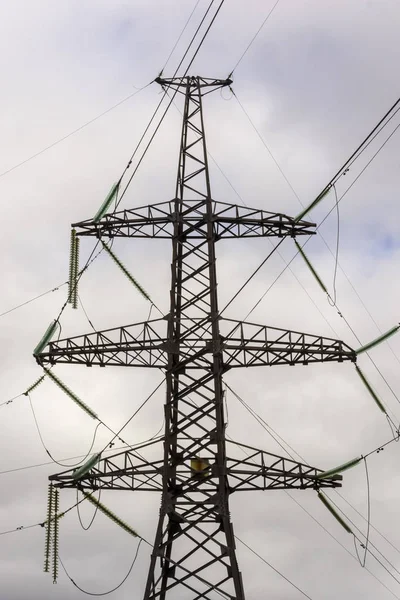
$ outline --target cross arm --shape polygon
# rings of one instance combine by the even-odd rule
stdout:
[[[232,447],[242,450],[241,458],[227,458],[227,473],[230,492],[243,491],[261,491],[277,489],[313,489],[341,487],[342,476],[337,474],[320,480],[318,476],[322,471],[308,465],[235,442],[227,442],[228,450]]]
[[[101,367],[108,366],[118,366],[162,368],[166,366],[167,360],[166,350],[168,346],[162,334],[166,324],[162,318],[150,321],[73,337],[50,342],[43,352],[35,356],[38,363],[42,366],[60,363],[81,364],[90,367],[96,365]]]
[[[227,319],[221,319],[222,346],[225,368],[280,365],[292,365],[301,364],[306,365],[311,363],[330,362],[356,361],[356,352],[342,341],[310,334]]]
[[[171,201],[107,214],[100,221],[87,220],[74,224],[80,236],[110,237],[167,238],[172,238],[174,234],[174,224],[179,223],[182,237],[195,239],[207,237],[207,218],[203,201],[184,201],[184,209],[176,214],[175,199]],[[269,212],[237,205],[212,201],[213,211],[212,217],[216,239],[230,238],[281,237],[287,236],[291,237],[314,234],[315,224],[301,220],[297,222],[292,218],[283,214]]]
[[[160,438],[151,442],[100,459],[89,471],[79,478],[73,477],[78,469],[70,469],[50,476],[49,480],[58,487],[65,488],[78,488],[88,490],[120,490],[151,491],[162,492],[162,478],[163,460],[146,459],[143,455],[143,451],[148,451],[152,445],[159,444]]]
[[[181,491],[188,491],[204,487],[206,501],[211,502],[216,489],[218,479],[221,474],[227,478],[230,493],[241,491],[262,491],[276,489],[313,489],[341,487],[342,475],[335,475],[321,479],[317,476],[323,471],[299,462],[232,441],[227,441],[228,451],[232,449],[232,454],[236,454],[239,449],[242,455],[238,458],[227,457],[226,466],[219,467],[216,455],[211,454],[204,464],[205,470],[201,473],[193,471],[192,455],[182,456],[175,466],[174,475]],[[102,458],[84,474],[78,478],[75,474],[78,469],[70,469],[50,476],[50,481],[61,488],[77,488],[88,490],[121,490],[162,492],[163,460],[146,459],[142,454],[164,439],[162,438],[149,443]]]

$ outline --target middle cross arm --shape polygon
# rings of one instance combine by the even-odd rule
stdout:
[[[268,366],[282,364],[287,365],[306,364],[320,362],[331,362],[356,361],[356,352],[342,341],[304,333],[259,325],[222,318],[220,322],[221,338],[217,344],[213,342],[210,329],[210,322],[203,319],[182,320],[182,334],[179,342],[169,342],[166,337],[166,322],[163,318],[50,342],[47,348],[35,357],[40,365],[63,363],[82,364],[90,367],[94,365],[109,366],[167,368],[169,354],[180,354],[178,368],[197,369],[211,369],[213,353],[222,351],[224,370],[240,367]]]
[[[212,501],[220,475],[226,477],[230,493],[241,491],[257,491],[289,489],[313,489],[341,487],[342,476],[337,474],[324,478],[319,477],[322,471],[306,464],[228,440],[228,450],[237,455],[237,450],[241,451],[240,457],[227,457],[226,467],[219,467],[217,455],[210,452],[203,462],[203,471],[199,472],[193,468],[193,459],[197,459],[190,453],[183,453],[174,470],[175,483],[170,490],[171,494],[178,484],[182,491],[191,491],[204,485],[207,501]],[[51,476],[50,480],[58,487],[91,490],[128,490],[161,492],[163,488],[162,483],[162,475],[165,469],[162,459],[144,458],[143,453],[158,445],[161,439],[102,458],[86,472],[77,478],[76,474],[80,469],[70,469]]]
[[[204,202],[185,200],[183,204],[183,209],[178,216],[175,212],[175,200],[171,201],[107,214],[99,221],[88,220],[74,224],[78,229],[79,235],[101,237],[173,238],[174,232],[174,224],[179,221],[182,227],[182,234],[187,238],[206,238],[208,234],[208,229]],[[212,201],[213,211],[212,217],[216,239],[229,238],[280,237],[295,237],[299,235],[310,235],[314,233],[315,224],[301,220],[296,222],[294,218],[278,213],[273,213],[237,205]]]

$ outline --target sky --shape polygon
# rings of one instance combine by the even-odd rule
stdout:
[[[196,2],[179,0],[54,2],[17,0],[0,3],[1,108],[0,183],[3,210],[0,243],[3,278],[0,314],[52,288],[51,293],[0,318],[1,403],[21,394],[42,373],[32,356],[32,350],[65,301],[68,272],[70,224],[93,216],[126,164],[161,96],[155,83],[138,92],[160,73]],[[227,90],[207,97],[204,109],[214,199],[292,215],[311,202],[399,96],[399,84],[394,74],[400,58],[398,35],[400,8],[397,1],[281,0],[232,75],[235,97]],[[251,315],[252,322],[344,339],[353,348],[367,342],[398,323],[400,236],[398,200],[400,137],[395,133],[340,202],[339,221],[334,210],[307,246],[307,254],[332,295],[339,222],[339,266],[336,280],[337,306],[332,308],[305,264],[297,256]],[[370,555],[364,570],[356,559],[353,538],[340,527],[312,491],[261,493],[231,496],[231,512],[236,534],[314,600],[400,598],[400,549],[398,445],[394,443],[368,459],[372,527],[370,539],[387,571]],[[325,470],[373,450],[392,438],[389,426],[349,363],[241,371],[227,375],[227,383],[309,463]],[[0,533],[45,520],[48,476],[64,469],[56,464],[21,470],[50,460],[40,440],[28,399],[24,396],[0,407]],[[128,571],[138,542],[100,514],[88,531],[82,530],[75,510],[60,521],[60,556],[72,578],[87,591],[100,594],[118,585]],[[118,429],[163,378],[158,372],[59,366],[55,372],[112,428]],[[1,597],[14,600],[28,597],[65,600],[83,597],[61,570],[57,586],[43,570],[44,530],[38,527],[0,536]],[[275,2],[226,0],[191,70],[191,74],[223,78],[229,75]],[[146,320],[149,307],[107,256],[101,255],[83,277],[79,297],[97,330]],[[45,447],[60,461],[88,453],[96,424],[48,380],[32,393],[32,401]],[[124,209],[164,201],[174,197],[180,130],[180,106],[171,108],[123,202]],[[159,241],[117,240],[113,248],[162,310],[167,311],[169,292],[169,244]],[[217,245],[220,304],[224,305],[271,249],[269,240],[232,240]],[[400,421],[400,335],[370,352],[375,365],[363,354],[358,362],[396,423]],[[266,597],[289,600],[305,597],[238,541],[237,554],[248,600]],[[101,500],[149,541],[154,538],[160,499],[157,494],[110,493]],[[229,308],[228,317],[242,319],[296,253],[289,238]],[[368,483],[362,463],[345,474],[341,494],[328,494],[365,535]],[[284,452],[228,391],[229,436],[277,454]],[[131,445],[149,438],[162,427],[164,394],[162,387],[123,433]],[[142,599],[150,552],[143,544],[130,577],[111,597]],[[336,187],[341,196],[400,121],[397,115]],[[163,73],[171,77],[208,4],[201,0]],[[65,337],[91,331],[84,311],[66,308],[61,321]],[[135,96],[32,160],[26,160],[137,91]],[[331,192],[310,216],[319,224],[335,204]],[[77,500],[73,491],[61,490],[61,508],[65,510]],[[101,426],[93,450],[101,449],[111,437]],[[89,256],[94,243],[82,240],[82,262]],[[84,524],[89,522],[94,510],[84,504],[81,511]],[[236,99],[240,101],[265,143],[260,139]],[[298,199],[277,167],[270,152],[296,192]]]

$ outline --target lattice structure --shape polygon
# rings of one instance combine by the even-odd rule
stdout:
[[[75,225],[79,236],[170,238],[172,243],[172,265],[170,310],[166,318],[52,342],[36,358],[41,365],[64,363],[107,366],[148,367],[162,369],[166,377],[165,430],[163,439],[101,459],[92,470],[76,482],[71,469],[50,478],[58,487],[80,487],[86,490],[100,489],[154,491],[161,494],[161,508],[143,600],[207,599],[244,600],[244,590],[236,556],[234,535],[229,509],[229,496],[238,491],[340,487],[341,475],[318,480],[318,469],[226,440],[222,384],[224,372],[232,368],[283,364],[290,365],[337,361],[355,361],[355,352],[341,341],[221,318],[218,306],[215,243],[222,238],[275,237],[308,235],[313,232],[314,224],[283,215],[216,202],[212,199],[207,158],[202,101],[204,95],[230,84],[230,80],[217,80],[198,77],[158,79],[161,86],[177,90],[185,98],[175,198],[167,202],[106,215],[97,222],[85,221]],[[160,447],[160,459],[144,458],[148,449],[153,453]]]

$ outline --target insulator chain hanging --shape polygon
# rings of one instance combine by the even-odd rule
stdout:
[[[77,308],[78,288],[79,257],[79,239],[76,234],[76,230],[72,228],[71,232],[70,251],[69,274],[69,284],[68,299],[68,303],[72,304],[72,307],[76,309]]]
[[[379,408],[383,413],[387,414],[386,409],[374,390],[364,374],[358,366],[356,365],[355,367],[358,374],[361,380],[362,381],[372,397]]]
[[[131,535],[138,538],[138,533],[131,528],[128,524],[123,521],[118,517],[102,503],[91,495],[82,490],[82,492],[87,499],[96,507],[115,523]]]
[[[58,571],[58,559],[59,537],[59,519],[58,515],[59,507],[59,490],[54,488],[53,496],[54,516],[52,521],[53,553],[53,563],[52,567],[53,583],[57,583]]]
[[[342,518],[329,501],[327,497],[323,494],[320,492],[318,492],[318,496],[319,498],[325,506],[338,522],[345,530],[348,533],[352,533],[352,530]]]
[[[76,238],[75,244],[74,269],[74,283],[72,295],[72,308],[77,310],[78,306],[78,284],[79,280],[78,276],[79,272],[79,257],[80,239]]]
[[[97,414],[91,409],[71,390],[56,376],[53,372],[46,368],[43,368],[45,372],[53,382],[61,388],[63,392],[69,396],[76,404],[90,416],[94,419],[98,419]]]
[[[312,265],[301,246],[299,245],[297,241],[295,241],[295,244],[298,250],[308,267],[311,272],[321,288],[328,295],[328,291],[325,285]]]
[[[50,563],[51,541],[51,527],[53,511],[53,501],[54,491],[53,484],[49,484],[48,492],[47,515],[45,526],[46,537],[45,538],[45,551],[44,572],[48,573],[50,569]]]
[[[27,396],[41,384],[44,380],[46,376],[47,375],[43,375],[37,379],[24,393],[25,396]]]
[[[125,275],[141,294],[150,302],[152,302],[150,297],[147,293],[131,274],[117,257],[106,244],[102,241],[103,248],[110,256],[123,272]]]

